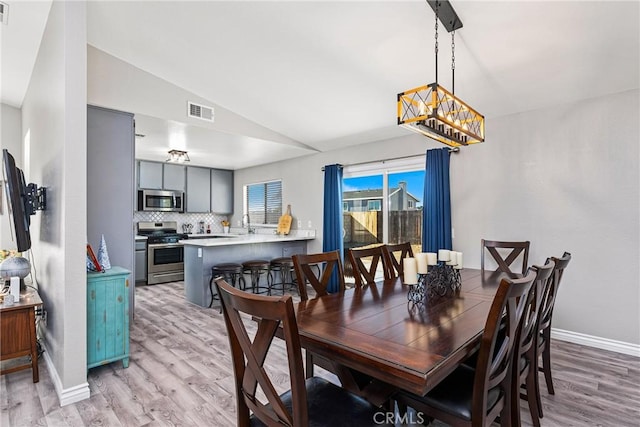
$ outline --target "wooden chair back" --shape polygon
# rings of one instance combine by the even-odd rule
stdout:
[[[229,339],[234,369],[237,401],[237,426],[246,427],[250,425],[250,411],[266,425],[302,426],[307,424],[308,418],[307,396],[300,343],[291,295],[275,297],[252,294],[234,288],[222,279],[217,279],[216,283],[220,297]],[[281,325],[285,340],[291,385],[292,412],[286,408],[264,367],[264,363],[276,333]],[[252,341],[245,322],[254,322],[253,318],[259,318],[257,331]],[[260,389],[267,400],[262,401],[258,393]]]
[[[394,244],[389,244],[382,247],[386,268],[386,274],[385,278],[403,277],[403,259],[405,258],[414,256],[410,242],[404,242],[406,243]]]
[[[378,266],[381,262],[385,278],[387,277],[386,268],[386,264],[384,260],[382,245],[370,248],[356,249],[348,249],[348,256],[353,269],[353,274],[356,287],[360,287],[369,284],[374,284]]]
[[[338,282],[338,292],[344,292],[345,288],[344,272],[339,251],[328,252],[313,254],[305,254],[293,255],[292,258],[301,300],[307,300],[309,299],[305,283],[309,282],[315,290],[317,296],[322,296],[328,294],[327,288],[330,282],[333,272],[337,270]]]
[[[539,323],[541,318],[543,294],[547,286],[547,284],[554,271],[555,263],[548,259],[544,266],[532,266],[530,269],[536,273],[534,284],[531,288],[527,296],[525,303],[526,305],[518,335],[518,350],[515,352],[517,361],[521,357],[526,357],[528,362],[533,363],[535,354],[535,347]]]
[[[550,327],[552,318],[553,310],[558,290],[564,271],[571,260],[571,255],[569,252],[565,252],[561,258],[551,257],[551,259],[555,264],[553,273],[547,282],[547,284],[542,297],[542,307],[539,322],[539,330],[542,331]]]
[[[484,274],[485,266],[485,251],[488,251],[497,264],[497,271],[501,271],[507,273],[513,277],[520,274],[524,275],[528,266],[528,258],[530,243],[529,241],[496,241],[481,239],[481,270]],[[511,266],[520,255],[522,253],[522,265],[520,270],[511,271]],[[505,256],[502,255],[499,249],[511,249]]]
[[[531,270],[536,273],[535,279],[526,297],[524,311],[518,330],[513,360],[512,379],[512,425],[520,425],[520,385],[526,385],[526,397],[534,425],[539,427],[539,407],[540,403],[539,392],[536,381],[530,375],[538,375],[537,365],[538,355],[538,339],[540,315],[542,308],[542,296],[554,269],[555,263],[548,259],[544,266],[532,266]]]
[[[487,425],[499,415],[505,416],[508,421],[511,416],[511,370],[518,328],[526,306],[527,295],[535,279],[536,273],[531,270],[525,277],[517,279],[502,279],[495,297],[492,303],[481,340],[474,381],[472,405],[473,425]],[[497,387],[501,397],[492,408],[487,408],[487,397]]]
[[[540,333],[538,336],[537,357],[542,356],[542,364],[539,369],[544,373],[545,380],[549,394],[555,394],[552,378],[551,365],[551,350],[550,346],[551,334],[551,326],[553,311],[558,290],[564,272],[571,259],[571,254],[565,251],[561,258],[551,258],[555,263],[554,272],[548,280],[547,286],[543,294],[541,305],[542,305],[539,322],[538,330]],[[542,409],[539,414],[542,418]]]

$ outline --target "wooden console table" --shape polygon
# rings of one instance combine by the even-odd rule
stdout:
[[[35,313],[36,307],[42,306],[42,301],[37,291],[30,289],[21,293],[20,297],[20,301],[10,306],[0,305],[0,361],[4,361],[21,357],[30,356],[30,362],[6,367],[8,368],[0,370],[0,374],[5,374],[25,369],[32,368],[33,383],[39,382],[36,327],[35,324]]]

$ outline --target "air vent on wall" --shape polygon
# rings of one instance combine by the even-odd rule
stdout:
[[[1,23],[6,25],[8,22],[8,11],[9,7],[7,3],[0,2],[0,21]]]
[[[204,106],[190,102],[188,102],[188,116],[212,122],[214,121],[214,111],[213,107]]]

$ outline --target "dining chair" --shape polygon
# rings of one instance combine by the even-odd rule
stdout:
[[[512,425],[517,426],[521,425],[520,410],[520,397],[527,401],[532,422],[535,427],[540,427],[540,396],[537,378],[538,374],[537,363],[538,359],[537,354],[537,336],[539,332],[539,322],[541,310],[542,296],[552,275],[555,264],[553,260],[548,260],[543,266],[532,266],[531,270],[536,273],[534,282],[526,297],[524,312],[516,339],[516,349],[514,353],[512,375],[512,408],[511,412],[512,418]],[[527,392],[521,394],[521,387]]]
[[[410,242],[404,242],[406,243],[394,244],[388,244],[382,247],[386,268],[386,274],[385,278],[403,277],[403,259],[405,258],[414,256]]]
[[[311,284],[317,296],[322,296],[328,294],[327,288],[329,285],[331,277],[334,271],[337,271],[338,281],[338,292],[344,292],[345,288],[344,273],[342,262],[339,251],[328,252],[313,254],[303,254],[293,255],[292,258],[301,300],[309,300],[308,296],[306,283]]]
[[[307,280],[312,285],[316,294],[315,298],[329,294],[327,288],[333,271],[337,271],[339,285],[338,292],[345,292],[345,287],[343,266],[338,251],[313,254],[301,254],[292,256],[301,301],[309,300],[306,285]],[[355,370],[349,370],[346,378],[343,367],[335,364],[329,359],[306,350],[306,378],[314,377],[314,364],[339,376],[341,382],[347,379],[353,383],[349,384],[342,385],[353,390],[362,390],[372,381],[371,377]],[[376,396],[371,396],[372,400],[378,401],[385,400]],[[318,266],[322,268],[314,268]]]
[[[549,394],[555,394],[552,380],[550,354],[550,340],[551,326],[553,311],[559,286],[565,270],[571,260],[571,254],[565,251],[561,258],[551,257],[551,259],[555,264],[552,276],[548,279],[548,285],[542,297],[541,310],[539,322],[538,351],[538,356],[542,356],[542,364],[538,369],[544,373],[547,389]],[[540,406],[540,415],[542,418],[542,409]]]
[[[384,245],[374,247],[358,249],[348,249],[348,256],[353,269],[353,274],[356,287],[360,287],[366,285],[375,283],[378,266],[381,265],[385,279],[387,275],[386,270],[387,272],[386,264],[384,260],[383,249]]]
[[[488,251],[497,264],[497,270],[508,274],[514,277],[520,274],[524,275],[528,266],[528,258],[530,243],[529,241],[496,241],[481,239],[481,271],[484,275],[485,267],[485,251]],[[520,255],[522,252],[522,265],[520,271],[512,271],[511,266]],[[499,249],[505,250],[510,249],[510,252],[500,251]]]
[[[458,426],[488,426],[499,417],[501,426],[510,426],[512,405],[511,372],[515,340],[526,303],[526,297],[535,279],[536,273],[531,271],[523,278],[506,278],[502,279],[490,308],[481,339],[476,368],[462,364],[446,377],[424,396],[420,396],[404,391],[397,393],[394,398],[400,407],[409,406],[429,417],[438,419],[448,424]]]
[[[291,295],[275,296],[262,296],[238,290],[222,279],[217,279],[216,284],[221,300],[230,346],[234,372],[237,406],[237,426],[294,426],[298,427],[324,425],[348,426],[357,425],[372,425],[377,408],[365,400],[319,377],[305,379],[302,360],[300,339]],[[291,389],[278,396],[269,369],[265,367],[276,333],[281,330],[285,343]],[[254,334],[246,327],[257,319],[257,330]]]
[[[338,292],[344,292],[345,288],[344,273],[341,259],[339,251],[328,252],[312,254],[301,254],[292,256],[301,302],[309,299],[306,282],[309,282],[314,289],[316,297],[326,295],[329,293],[327,289],[333,272],[337,270],[338,282]],[[311,352],[306,351],[307,378],[313,377],[314,373],[314,365],[316,364],[334,373],[335,370],[332,362],[324,358],[316,356],[314,361],[314,356]]]

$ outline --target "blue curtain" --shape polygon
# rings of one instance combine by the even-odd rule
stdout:
[[[343,174],[342,165],[336,164],[324,166],[324,200],[323,223],[323,252],[328,252],[338,250],[342,258],[343,254],[343,218],[342,195],[342,182]],[[338,273],[335,269],[327,289],[330,294],[338,291]]]
[[[451,222],[450,181],[449,177],[450,153],[448,148],[426,150],[426,163],[423,204],[423,223],[422,244],[424,252],[436,252],[440,249],[452,249]]]

